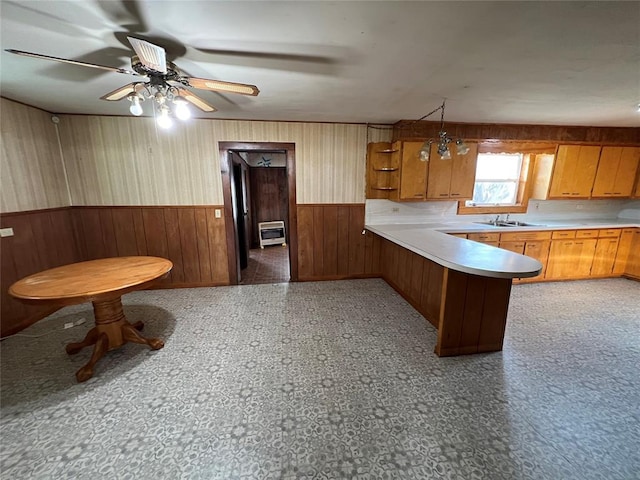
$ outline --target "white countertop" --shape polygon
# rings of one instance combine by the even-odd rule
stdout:
[[[444,232],[476,232],[480,231],[501,232],[510,232],[540,230],[554,230],[587,228],[613,228],[640,227],[639,221],[631,219],[604,219],[582,220],[573,223],[569,221],[546,221],[542,220],[528,221],[537,225],[525,227],[498,227],[470,222],[455,221],[424,224],[401,224],[365,225],[366,229],[413,252],[448,268],[466,273],[497,278],[524,278],[539,275],[543,264],[532,258],[495,247],[449,235]]]

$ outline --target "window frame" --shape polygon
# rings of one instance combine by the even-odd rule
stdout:
[[[457,211],[458,215],[483,214],[522,213],[526,213],[528,207],[528,203],[533,187],[533,173],[535,162],[535,158],[537,154],[551,154],[555,155],[558,144],[545,142],[497,141],[483,141],[478,143],[478,154],[485,153],[500,153],[511,154],[518,153],[523,155],[519,178],[515,205],[498,205],[490,206],[486,205],[474,206],[466,206],[466,200],[459,201]]]

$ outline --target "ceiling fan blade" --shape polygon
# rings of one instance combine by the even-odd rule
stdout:
[[[206,90],[241,94],[253,96],[257,96],[259,93],[259,89],[254,85],[221,81],[217,80],[189,77],[188,77],[186,79],[191,87]]]
[[[117,101],[122,99],[126,97],[131,93],[138,92],[144,88],[146,84],[142,82],[138,82],[134,83],[131,83],[119,88],[100,97],[100,99],[110,101]]]
[[[12,49],[6,49],[5,51],[18,55],[60,62],[74,65],[81,66],[127,74],[139,76],[139,74],[133,71],[122,68],[111,67],[68,59],[50,56],[46,55],[23,51]]]
[[[177,93],[187,101],[203,111],[208,112],[213,112],[217,111],[217,109],[205,101],[188,90],[180,87],[176,87]]]
[[[160,73],[167,73],[166,58],[166,53],[163,48],[146,41],[131,37],[127,37],[142,64],[146,67]]]

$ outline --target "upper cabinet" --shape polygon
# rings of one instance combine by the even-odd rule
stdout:
[[[590,197],[597,170],[601,147],[596,146],[559,145],[552,174],[548,198],[552,199],[567,198],[588,198]]]
[[[387,142],[368,143],[367,162],[367,188],[366,197],[370,199],[398,199],[401,142],[391,143]]]
[[[473,192],[475,180],[478,147],[477,143],[465,142],[469,148],[468,154],[457,154],[455,146],[450,145],[451,159],[443,160],[437,152],[437,143],[431,144],[431,150],[429,160],[426,199],[447,199],[464,200],[473,198]]]
[[[636,174],[640,160],[640,148],[636,147],[626,147],[604,146],[601,152],[594,184],[591,196],[596,198],[607,197],[630,197],[632,194]]]
[[[427,188],[428,162],[421,158],[420,152],[422,148],[423,142],[402,142],[400,180],[399,199],[404,201],[417,200],[425,200]]]

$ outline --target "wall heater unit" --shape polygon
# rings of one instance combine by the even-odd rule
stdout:
[[[269,222],[260,222],[258,223],[260,246],[263,249],[265,245],[274,245],[281,244],[282,246],[286,246],[285,231],[285,226],[284,221],[271,221]]]

